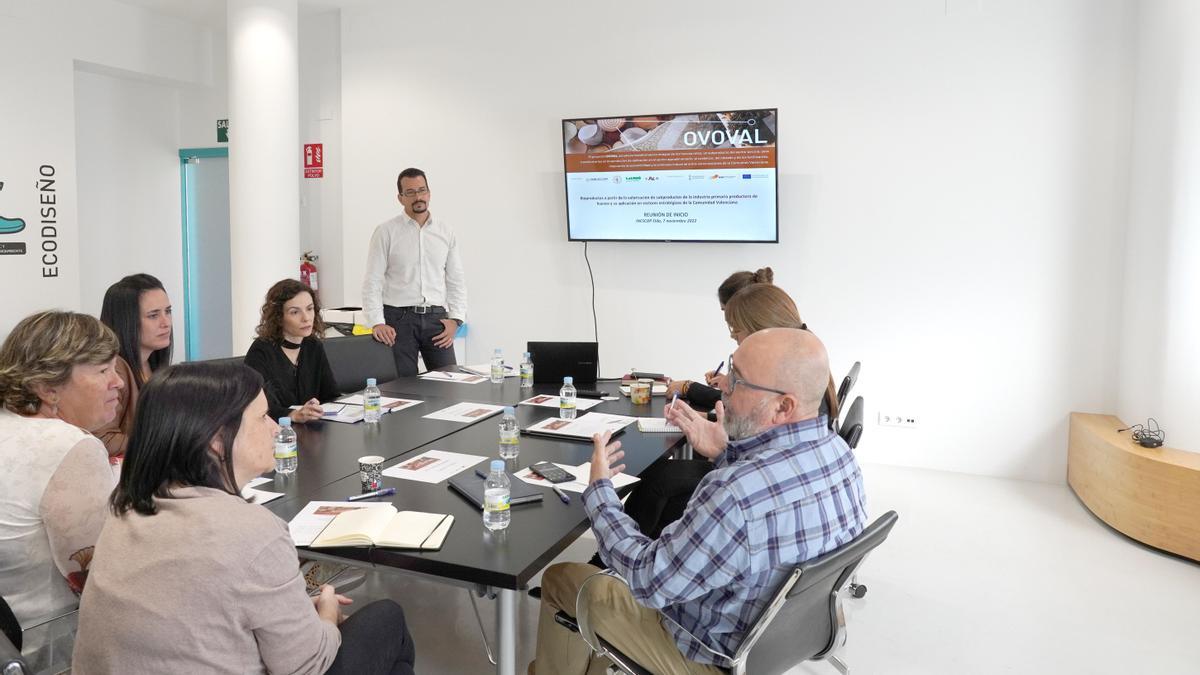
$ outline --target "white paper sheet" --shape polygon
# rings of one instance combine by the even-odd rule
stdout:
[[[445,382],[449,382],[467,384],[476,384],[489,381],[488,377],[470,373],[447,371],[430,371],[419,376],[419,379]]]
[[[409,458],[383,470],[383,475],[395,478],[431,483],[439,483],[486,460],[488,457],[436,450],[430,450],[415,457]]]
[[[503,410],[503,406],[484,403],[462,402],[425,415],[424,418],[466,423],[472,423],[493,415]]]
[[[390,502],[378,502],[310,501],[289,523],[289,531],[295,544],[299,546],[307,546],[316,538],[329,522],[339,513],[345,510],[365,508],[376,508],[390,505]]]
[[[264,504],[280,497],[284,496],[284,493],[273,492],[255,489],[255,486],[267,483],[273,483],[273,479],[266,477],[257,477],[248,482],[242,491],[242,497],[250,500],[258,504]]]
[[[396,412],[423,403],[423,401],[416,399],[406,399],[381,396],[380,399],[382,413]],[[337,403],[360,407],[364,405],[364,398],[361,393],[357,393],[338,399]]]
[[[485,364],[475,365],[459,366],[460,371],[476,374],[490,379],[490,369],[491,367],[490,362]],[[520,373],[518,367],[506,363],[504,366],[505,373],[505,377],[519,377]]]
[[[573,481],[554,484],[540,477],[527,467],[516,472],[512,475],[527,483],[548,488],[554,485],[567,492],[583,493],[588,487],[590,476],[590,463],[584,463],[578,466],[555,463],[559,467],[576,477]],[[616,489],[638,482],[640,478],[622,473],[612,479],[613,484]]]
[[[652,396],[665,396],[668,388],[666,384],[656,383],[651,387]],[[628,397],[630,396],[630,389],[629,385],[620,385],[619,390],[622,395]]]
[[[537,395],[518,403],[518,405],[525,405],[557,409],[560,407],[559,396],[555,395]],[[602,400],[591,398],[582,398],[576,397],[576,407],[578,411],[585,411],[603,402]]]

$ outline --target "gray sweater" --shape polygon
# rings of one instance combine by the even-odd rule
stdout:
[[[325,672],[336,657],[341,640],[338,628],[319,619],[298,569],[297,555],[285,523],[264,508],[214,488],[176,488],[171,499],[158,499],[159,514],[147,517],[131,511],[121,517],[109,516],[98,543],[81,602],[73,665],[75,675],[158,673],[229,673],[316,674]]]

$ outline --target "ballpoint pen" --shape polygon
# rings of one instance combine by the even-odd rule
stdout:
[[[564,504],[570,504],[570,497],[556,485],[551,485],[553,490]]]
[[[713,372],[713,376],[719,375],[726,361],[722,360],[717,367]]]
[[[673,397],[671,403],[669,404],[669,408],[672,413],[674,410],[674,406],[679,397],[679,393],[677,393],[673,395]]]
[[[475,469],[475,474],[482,479],[487,480],[488,476],[488,474],[479,469]]]
[[[346,498],[347,501],[356,501],[378,497],[394,495],[396,491],[396,487],[388,487],[357,495],[353,495]]]

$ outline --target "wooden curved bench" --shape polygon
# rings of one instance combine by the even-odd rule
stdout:
[[[1103,521],[1120,532],[1147,545],[1200,562],[1200,454],[1167,447],[1144,448],[1132,441],[1129,432],[1117,432],[1127,426],[1115,416],[1071,412],[1068,454],[1068,484],[1088,509]]]

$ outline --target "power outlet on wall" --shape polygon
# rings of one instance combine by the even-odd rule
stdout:
[[[908,428],[916,428],[918,425],[918,420],[915,416],[882,412],[878,412],[878,424],[881,426],[888,426]]]

